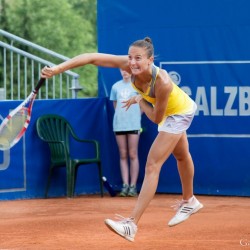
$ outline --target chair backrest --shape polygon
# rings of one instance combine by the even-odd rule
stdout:
[[[57,115],[51,114],[47,114],[49,115],[43,115],[39,117],[36,123],[37,132],[39,137],[43,140],[47,142],[49,145],[50,150],[51,154],[51,161],[58,162],[60,165],[60,162],[64,162],[69,156],[69,136],[71,129],[71,128],[68,122],[64,117]]]

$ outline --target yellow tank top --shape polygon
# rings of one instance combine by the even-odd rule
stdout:
[[[169,116],[177,114],[180,114],[191,113],[193,110],[194,101],[180,88],[172,81],[171,81],[173,85],[173,89],[171,93],[170,94],[165,115],[165,116]],[[154,105],[155,105],[155,101],[154,88],[157,77],[159,72],[159,68],[154,65],[152,65],[152,79],[150,87],[149,87],[145,93],[136,88],[136,87],[132,81],[132,85],[138,93],[140,93],[145,100]]]

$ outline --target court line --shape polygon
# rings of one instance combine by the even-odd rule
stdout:
[[[250,138],[250,134],[188,134],[187,136],[191,138],[197,138],[201,137],[202,138],[206,137],[215,138]]]

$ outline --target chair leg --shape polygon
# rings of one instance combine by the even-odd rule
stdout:
[[[70,162],[66,167],[66,174],[67,184],[66,182],[67,188],[66,188],[67,190],[67,197],[71,198],[72,196],[72,165]]]
[[[102,169],[101,162],[98,162],[99,177],[100,185],[101,197],[103,197],[103,186],[102,173]]]
[[[73,167],[72,168],[71,184],[71,190],[72,196],[74,196],[76,183],[78,168],[78,166],[75,166]]]

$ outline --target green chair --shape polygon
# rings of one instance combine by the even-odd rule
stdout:
[[[94,140],[89,140],[79,139],[74,132],[71,126],[67,120],[61,116],[52,114],[47,114],[49,115],[44,115],[38,118],[36,125],[37,132],[39,137],[49,145],[50,153],[50,167],[48,179],[46,187],[45,196],[47,199],[51,176],[54,169],[60,167],[66,167],[67,189],[67,197],[73,197],[74,193],[78,167],[82,165],[88,165],[92,166],[94,162],[98,167],[99,179],[100,185],[101,197],[103,197],[102,167],[101,165],[99,145],[98,141]],[[75,159],[70,156],[70,141],[71,139],[81,143],[92,145],[95,150],[95,154],[94,158],[89,158]]]

